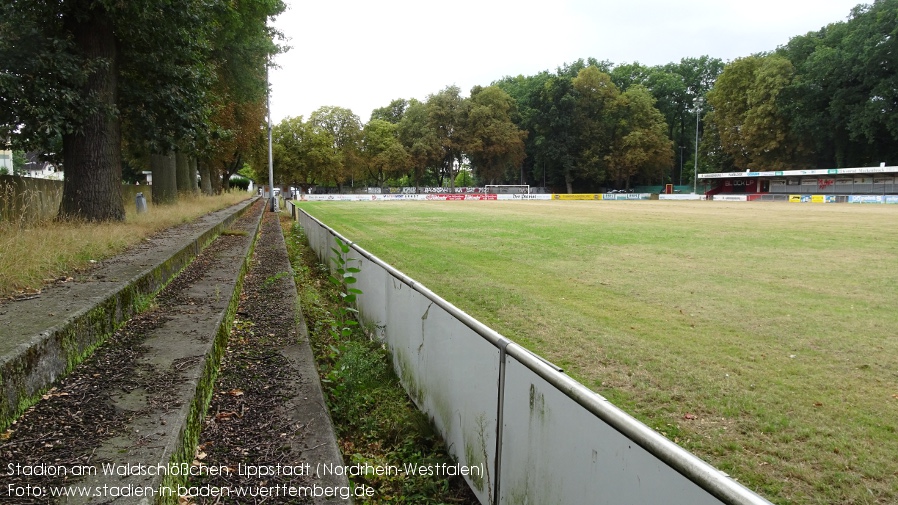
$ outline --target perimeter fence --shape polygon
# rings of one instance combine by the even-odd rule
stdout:
[[[769,504],[766,500],[612,405],[609,401],[575,381],[557,367],[486,326],[415,281],[353,243],[299,208],[291,208],[319,260],[331,266],[337,238],[351,245],[348,261],[361,270],[356,287],[363,291],[356,304],[363,322],[372,324],[391,353],[394,367],[411,398],[433,421],[460,467],[472,471],[465,477],[482,505],[538,503],[543,504],[726,504],[730,505]]]

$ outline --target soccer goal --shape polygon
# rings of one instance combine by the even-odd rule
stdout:
[[[530,185],[485,185],[485,189],[487,193],[496,194],[530,194]]]

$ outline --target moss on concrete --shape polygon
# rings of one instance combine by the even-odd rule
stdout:
[[[0,431],[4,431],[28,408],[36,403],[49,388],[54,381],[66,375],[91,354],[128,319],[148,307],[156,295],[191,262],[201,251],[251,207],[252,200],[227,216],[219,223],[139,277],[131,280],[121,289],[82,314],[74,316],[59,327],[51,328],[47,334],[34,339],[30,346],[0,366],[0,420]]]
[[[239,272],[227,309],[219,325],[211,348],[206,357],[194,397],[177,446],[171,456],[169,463],[176,465],[192,463],[208,407],[211,401],[222,358],[227,347],[227,343],[236,314],[245,277],[259,234],[260,220],[256,222],[256,229]],[[160,487],[168,488],[172,492],[158,493],[156,503],[160,505],[178,505],[179,499],[176,488],[188,485],[188,476],[165,474]]]

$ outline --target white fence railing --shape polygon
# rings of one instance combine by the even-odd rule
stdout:
[[[411,398],[433,421],[461,468],[474,469],[466,478],[482,505],[541,504],[770,504],[767,501],[630,416],[539,357],[495,332],[394,268],[353,244],[349,257],[360,263],[358,308],[363,321],[375,324],[392,354],[394,367]],[[309,214],[294,210],[310,244],[321,260],[329,264],[336,238],[351,243]]]

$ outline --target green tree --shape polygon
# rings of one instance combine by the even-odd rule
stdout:
[[[705,135],[708,110],[707,106],[698,107],[699,100],[704,101],[708,92],[712,89],[724,67],[723,60],[706,56],[702,56],[698,58],[684,58],[677,64],[669,64],[670,71],[681,76],[686,89],[683,95],[674,95],[676,111],[675,125],[671,124],[672,131],[677,132],[671,137],[675,142],[675,146],[682,146],[690,156],[685,162],[686,167],[695,167],[694,155],[696,138],[695,131],[698,123],[702,145],[708,146],[706,152],[723,153],[719,144],[711,145],[720,136],[715,134]],[[707,159],[700,159],[700,172],[704,172],[701,167]],[[665,111],[664,104],[659,104],[659,109]],[[716,167],[723,170],[722,165]],[[657,95],[659,101],[663,100]],[[681,173],[678,179],[682,179]],[[670,117],[666,118],[671,121]]]
[[[149,159],[149,153],[166,153],[180,148],[188,152],[205,143],[209,135],[210,89],[215,77],[210,59],[214,31],[222,27],[216,11],[232,3],[221,0],[148,1],[78,0],[52,3],[35,0],[3,1],[0,5],[0,98],[0,136],[19,148],[52,153],[50,146],[61,137],[63,166],[66,174],[60,217],[99,221],[124,219],[121,193],[122,140],[124,136],[133,150],[133,159]]]
[[[528,133],[519,129],[511,120],[515,107],[514,100],[498,86],[478,87],[472,89],[470,98],[466,103],[463,115],[463,140],[464,150],[479,179],[495,184],[510,169],[517,174],[525,155],[524,140]]]
[[[331,133],[309,122],[304,122],[302,117],[284,119],[272,128],[272,145],[274,169],[279,178],[294,186],[301,187],[304,192],[311,186],[337,184],[342,176],[342,161],[340,152],[334,149],[335,141]]]
[[[353,181],[360,176],[359,142],[361,134],[361,125],[359,117],[346,108],[327,106],[318,109],[311,114],[309,121],[319,132],[327,132],[333,140],[332,148],[336,159],[340,159],[340,168],[334,175],[334,182],[341,186],[348,181]]]
[[[619,90],[612,81],[610,75],[601,71],[595,67],[586,67],[573,80],[573,88],[576,94],[576,106],[574,114],[574,127],[576,131],[576,146],[575,151],[576,173],[579,177],[597,184],[604,179],[606,165],[614,140],[614,135],[619,126],[617,123]]]
[[[784,93],[788,96],[785,106],[794,131],[814,148],[813,164],[824,167],[840,167],[869,165],[898,157],[898,59],[898,0],[878,0],[870,4],[859,5],[852,10],[848,21],[830,24],[818,31],[794,38],[777,52],[790,60],[795,68],[795,77]]]
[[[653,72],[653,69],[645,66],[637,62],[615,65],[608,73],[611,79],[620,90],[625,91],[634,85],[640,85],[647,86],[650,76]]]
[[[238,2],[223,2],[216,4],[216,22],[220,28],[214,32],[210,60],[214,64],[216,80],[212,90],[211,137],[208,145],[199,150],[198,155],[204,157],[204,164],[213,169],[214,176],[226,183],[248,162],[261,166],[267,166],[267,139],[261,126],[266,122],[267,98],[267,65],[272,55],[283,50],[273,39],[281,36],[268,27],[267,19],[282,12],[285,6],[282,0],[245,0]]]
[[[649,183],[660,180],[671,165],[673,160],[672,142],[667,136],[667,126],[662,115],[655,106],[655,100],[647,88],[636,84],[620,95],[614,104],[615,110],[611,114],[615,120],[610,153],[605,157],[608,175],[618,187],[630,188],[632,179],[639,176],[643,182]]]
[[[565,185],[568,193],[572,193],[576,177],[577,140],[578,135],[574,123],[577,100],[570,77],[550,76],[544,83],[535,101],[536,111],[534,121],[535,133],[534,146],[538,151],[541,163],[551,185]]]
[[[406,172],[411,163],[411,158],[397,137],[397,125],[380,119],[371,119],[363,129],[361,141],[361,159],[369,179],[375,182],[377,186],[383,186],[385,181],[391,177],[398,176]]]
[[[456,86],[449,86],[438,93],[429,95],[426,102],[428,122],[429,127],[435,134],[440,150],[440,169],[439,178],[441,187],[445,178],[449,180],[450,186],[454,191],[454,181],[461,163],[464,149],[464,143],[462,128],[464,109],[463,100],[460,95],[460,89]]]
[[[409,105],[409,101],[401,98],[390,101],[392,102],[388,106],[376,109],[371,114],[371,120],[380,119],[393,124],[400,124],[405,112]]]
[[[740,58],[726,66],[712,91],[708,93],[708,100],[713,109],[712,119],[719,135],[722,150],[732,156],[736,169],[767,170],[779,170],[802,165],[805,158],[803,145],[792,131],[788,118],[781,105],[780,94],[791,82],[794,72],[792,65],[785,57],[774,55]]]
[[[469,170],[461,169],[456,177],[455,183],[456,187],[473,187],[476,183],[474,178]]]
[[[427,105],[415,99],[410,99],[397,128],[398,137],[410,157],[410,164],[412,172],[412,177],[416,186],[422,186],[422,180],[429,169],[439,171],[441,159],[441,149],[436,129],[432,125],[429,119]]]
[[[537,141],[543,138],[538,135],[539,102],[540,94],[550,76],[549,72],[544,71],[532,76],[526,76],[506,77],[493,84],[504,90],[515,102],[515,108],[511,115],[512,120],[520,130],[528,132],[525,141],[525,150],[524,169],[532,181],[539,185],[548,184],[549,180],[546,170],[547,158],[540,145]]]
[[[23,151],[17,150],[12,152],[12,164],[13,166],[12,175],[23,175],[25,172],[25,166],[28,161],[26,155]]]

